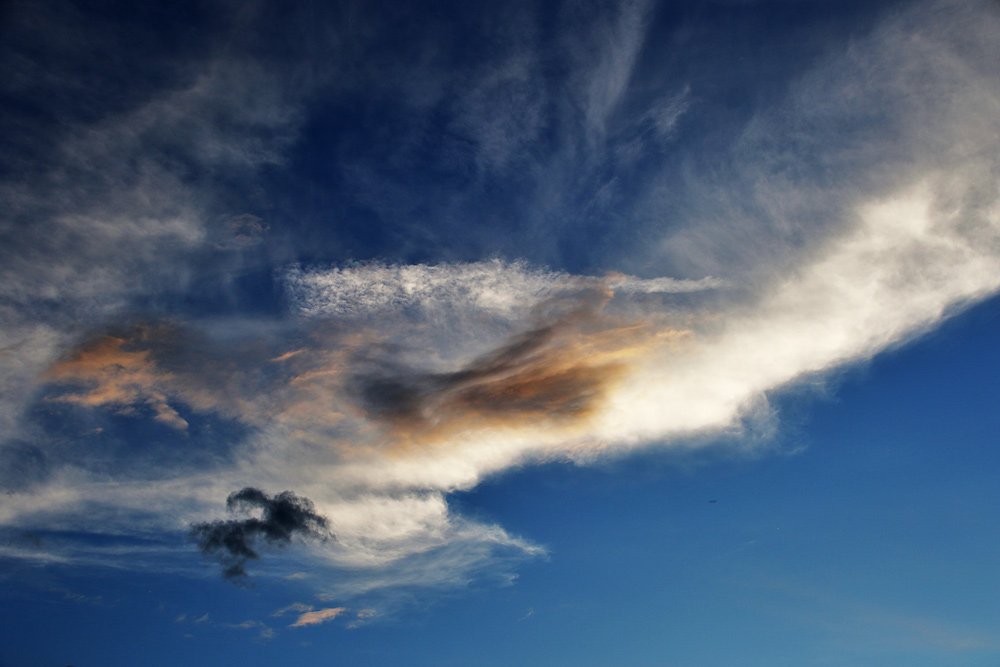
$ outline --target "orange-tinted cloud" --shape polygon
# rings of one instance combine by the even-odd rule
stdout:
[[[583,305],[542,326],[516,336],[493,351],[450,373],[424,373],[389,363],[377,364],[355,373],[352,387],[356,402],[363,408],[368,419],[388,425],[388,438],[404,448],[442,442],[462,431],[482,429],[544,429],[577,428],[602,407],[604,398],[627,376],[631,367],[655,349],[676,345],[689,332],[667,328],[658,328],[647,322],[623,321],[600,313],[606,299],[602,292],[599,299],[582,299]]]
[[[186,429],[188,424],[169,403],[163,388],[172,378],[171,374],[162,372],[151,359],[147,350],[129,348],[130,338],[104,335],[76,350],[68,357],[56,363],[43,378],[49,381],[77,387],[52,399],[87,406],[116,406],[123,407],[143,403],[153,409],[157,420],[178,429]]]
[[[488,429],[579,429],[627,375],[631,367],[652,350],[676,344],[687,332],[609,316],[602,312],[611,292],[591,289],[542,303],[538,308],[540,323],[452,372],[420,371],[400,361],[394,347],[382,344],[378,331],[337,332],[325,324],[308,323],[306,331],[290,334],[289,345],[257,339],[226,347],[173,324],[139,324],[124,332],[99,336],[54,365],[43,379],[63,387],[51,400],[123,410],[141,403],[153,409],[158,420],[181,429],[187,426],[174,406],[183,405],[192,410],[217,413],[252,426],[281,425],[291,437],[312,445],[359,451],[371,446],[406,449],[439,444],[460,433]]]
[[[329,608],[312,611],[301,614],[295,622],[288,627],[302,627],[310,625],[317,625],[335,618],[347,609],[343,607]]]
[[[146,405],[154,410],[156,419],[182,430],[188,426],[174,407],[181,404],[195,411],[218,413],[253,426],[284,418],[306,426],[317,421],[326,424],[337,422],[337,413],[330,409],[345,356],[344,347],[318,331],[301,347],[289,351],[275,350],[273,341],[254,340],[234,346],[223,346],[178,325],[143,323],[119,333],[99,335],[57,362],[40,379],[61,389],[49,396],[49,400],[94,407],[108,407],[124,412],[137,405]]]

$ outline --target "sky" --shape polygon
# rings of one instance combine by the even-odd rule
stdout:
[[[1000,4],[984,0],[783,0],[407,2],[12,2],[0,6],[0,561],[0,665],[361,665],[994,666],[1000,663],[1000,495],[996,380],[1000,361]]]

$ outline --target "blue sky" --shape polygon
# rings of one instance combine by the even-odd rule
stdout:
[[[1000,300],[1000,120],[1000,12],[992,2],[823,2],[785,1],[410,3],[187,3],[90,5],[59,1],[5,4],[0,25],[0,272],[0,666],[168,664],[523,665],[991,665],[1000,660],[995,391]]]

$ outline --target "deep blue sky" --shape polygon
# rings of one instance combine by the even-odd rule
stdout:
[[[323,3],[78,3],[6,2],[0,26],[0,514],[0,667],[39,665],[814,665],[995,665],[1000,658],[1000,552],[996,393],[1000,323],[1000,120],[1000,13],[990,1],[838,2],[704,0],[687,2]]]

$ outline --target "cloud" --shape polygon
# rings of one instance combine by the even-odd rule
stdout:
[[[307,315],[277,347],[259,341],[225,346],[212,342],[213,333],[143,326],[127,337],[99,338],[55,366],[51,378],[82,383],[59,399],[98,406],[123,395],[143,402],[149,396],[244,420],[258,431],[239,468],[214,472],[213,488],[250,472],[270,484],[296,484],[322,509],[299,513],[326,521],[306,526],[302,536],[328,527],[339,539],[311,555],[333,566],[360,568],[334,585],[337,591],[353,596],[415,582],[430,586],[461,580],[506,552],[523,556],[543,553],[532,544],[452,514],[444,494],[476,485],[483,477],[529,461],[569,458],[583,461],[615,451],[667,444],[696,434],[737,428],[765,393],[844,363],[866,358],[927,328],[958,307],[996,291],[999,282],[988,269],[995,257],[989,238],[999,226],[992,211],[941,209],[940,184],[931,175],[926,182],[856,208],[853,225],[751,304],[732,307],[694,291],[695,301],[678,310],[676,302],[646,303],[647,290],[617,289],[626,279],[583,279],[544,293],[524,307],[520,333],[480,335],[476,326],[441,333],[433,318],[413,329],[406,318],[378,317],[365,321],[366,334],[329,333],[322,308],[304,305]],[[194,533],[203,550],[219,558],[229,576],[245,576],[245,562],[258,556],[254,541],[286,543],[297,529],[279,530],[268,513],[277,500],[252,489],[230,499],[264,511],[263,519],[199,522]],[[125,494],[124,486],[114,497],[120,507],[142,506],[159,486],[148,482]],[[413,290],[431,302],[440,298],[436,289]],[[469,338],[450,351],[443,346],[458,334]],[[476,305],[457,299],[455,309],[475,311]],[[344,273],[335,271],[326,283],[334,288]],[[396,271],[395,280],[411,280],[404,271]],[[161,490],[171,497],[184,487]],[[213,487],[200,486],[207,500]],[[91,493],[77,481],[77,493]]]
[[[540,461],[587,461],[643,448],[690,446],[770,417],[768,396],[909,340],[1000,288],[1000,194],[997,189],[997,18],[981,4],[928,3],[895,14],[788,85],[786,100],[755,110],[728,153],[661,152],[692,123],[708,123],[705,82],[672,81],[642,94],[649,6],[631,3],[608,9],[609,18],[567,10],[554,19],[574,45],[554,61],[531,35],[462,73],[482,84],[463,97],[459,80],[417,92],[389,76],[379,86],[403,88],[408,121],[397,146],[337,162],[334,172],[359,191],[349,199],[379,220],[378,229],[404,230],[382,260],[306,266],[273,261],[286,300],[266,315],[192,309],[174,318],[128,315],[133,297],[156,314],[160,284],[186,286],[195,265],[243,248],[269,249],[261,239],[282,227],[263,215],[219,204],[164,158],[174,152],[216,175],[279,162],[298,118],[270,70],[222,59],[176,87],[62,137],[43,186],[11,187],[18,213],[38,223],[11,249],[1,360],[16,398],[5,414],[28,435],[4,448],[6,489],[0,524],[12,530],[63,530],[61,546],[75,530],[115,537],[185,532],[234,579],[266,548],[302,542],[274,565],[278,576],[303,576],[331,599],[370,598],[385,591],[462,585],[476,577],[504,577],[519,560],[545,555],[544,547],[451,508],[448,495],[518,466]],[[166,426],[162,447],[112,452],[111,421],[150,418]],[[87,563],[136,560],[136,551],[92,548],[52,552]],[[106,434],[66,445],[51,436],[53,424]],[[108,178],[90,198],[90,181],[57,190],[74,170]],[[545,84],[544,62],[563,63],[571,73],[561,86]],[[256,516],[217,520],[217,504],[230,490],[227,506]],[[448,237],[435,261],[408,250]],[[450,151],[419,151],[428,135],[440,135]],[[417,111],[430,109],[453,134],[444,133]],[[479,238],[500,219],[507,233]],[[297,489],[272,497],[260,489]],[[500,118],[512,104],[524,114]],[[394,169],[416,175],[407,185]]]
[[[572,32],[573,43],[567,45],[567,51],[578,64],[573,70],[580,78],[575,82],[585,115],[585,124],[592,139],[608,134],[610,118],[626,94],[638,57],[646,38],[647,28],[653,8],[652,2],[636,0],[598,8],[590,17],[578,7],[565,7],[563,19],[568,23],[584,22],[583,30]]]
[[[341,607],[335,608],[328,608],[302,613],[295,622],[288,627],[301,627],[320,624],[335,618],[344,612],[347,608]]]
[[[348,611],[346,607],[326,608],[316,610],[313,606],[300,603],[294,603],[275,612],[271,616],[278,617],[290,612],[299,613],[298,619],[288,627],[302,627],[310,625],[317,625],[333,619]],[[375,616],[376,612],[374,609],[362,609],[356,612],[354,619],[348,624],[348,628],[356,628]]]
[[[311,611],[315,608],[314,607],[303,603],[294,603],[292,604],[280,609],[271,614],[274,617],[279,617],[290,612],[301,613]]]
[[[596,313],[607,296],[596,293],[576,296],[568,312],[560,314],[556,320],[516,336],[499,347],[456,371],[448,373],[424,374],[390,366],[356,374],[352,381],[358,401],[370,418],[390,423],[399,431],[416,432],[452,428],[469,419],[493,422],[500,426],[517,419],[554,420],[579,417],[587,412],[619,369],[616,361],[624,356],[620,339],[635,333],[635,327],[624,326],[617,330],[594,326],[596,333],[580,331],[588,324],[596,324]]]
[[[348,624],[348,628],[357,628],[364,624],[374,617],[378,612],[374,609],[361,609],[356,613],[355,620]]]
[[[523,262],[508,263],[493,261],[463,264],[409,265],[361,264],[346,268],[304,270],[298,267],[288,270],[283,278],[294,304],[302,315],[320,317],[348,317],[414,309],[433,314],[466,310],[506,318],[523,318],[534,305],[544,298],[565,292],[587,288],[600,289],[607,285],[622,292],[665,293],[695,292],[722,286],[722,282],[712,278],[697,280],[677,280],[666,277],[647,279],[616,273],[603,277],[590,277],[533,269]]]
[[[710,151],[687,166],[681,189],[673,178],[642,193],[644,216],[669,215],[677,223],[660,232],[662,243],[652,252],[640,254],[639,259],[672,268],[672,273],[718,276],[757,289],[787,273],[845,231],[860,207],[894,195],[930,178],[951,192],[942,197],[963,198],[982,211],[987,210],[996,144],[991,107],[996,103],[997,76],[987,65],[996,54],[996,8],[988,2],[963,3],[946,0],[913,3],[884,17],[864,36],[826,48],[812,66],[789,81],[781,102],[757,107],[724,157]]]
[[[834,632],[843,639],[841,659],[859,661],[890,652],[909,651],[921,651],[944,656],[967,654],[979,651],[1000,651],[1000,637],[992,626],[947,617],[939,614],[937,609],[923,610],[916,606],[901,607],[883,603],[874,603],[855,597],[844,589],[819,587],[784,577],[778,577],[767,582],[771,590],[780,590],[785,598],[783,613],[794,617],[797,624],[810,629],[820,628]]]
[[[342,195],[391,231],[379,248],[358,255],[407,260],[433,253],[441,260],[493,257],[522,258],[538,266],[570,265],[597,273],[611,267],[620,270],[641,223],[632,213],[637,193],[656,175],[664,174],[663,158],[689,108],[689,84],[669,74],[673,67],[640,72],[639,64],[648,44],[646,37],[656,12],[653,2],[569,3],[546,8],[532,3],[492,7],[471,19],[471,28],[481,36],[470,53],[465,39],[455,39],[454,26],[413,16],[413,26],[422,32],[408,60],[389,60],[379,82],[394,103],[377,102],[379,117],[394,127],[393,140],[360,150],[350,138],[334,142],[330,149],[344,151],[337,167],[349,188]],[[366,245],[365,234],[357,233],[358,245]]]
[[[368,314],[414,307],[425,309],[467,308],[509,317],[521,312],[526,305],[571,277],[532,269],[521,263],[509,265],[495,259],[494,261],[458,265],[416,266],[368,264],[342,269],[304,271],[296,267],[286,273],[285,282],[297,307],[303,314],[330,317]]]
[[[223,566],[223,576],[230,579],[246,578],[247,574],[245,568],[247,561],[259,559],[260,555],[255,546],[260,540],[271,546],[284,546],[291,543],[293,537],[326,539],[332,537],[327,530],[327,519],[314,512],[312,503],[306,498],[301,498],[286,490],[272,498],[259,489],[247,487],[230,495],[226,502],[229,511],[259,509],[262,517],[239,520],[220,520],[192,525],[190,534],[202,552],[217,558]]]
[[[48,588],[49,591],[61,595],[63,599],[79,603],[83,603],[97,605],[105,604],[102,596],[89,596],[77,593],[68,589],[62,588]]]
[[[147,351],[131,351],[122,348],[127,339],[113,336],[104,336],[77,351],[70,357],[59,361],[50,368],[46,376],[50,381],[60,384],[81,383],[88,386],[80,391],[68,392],[55,396],[52,400],[88,406],[101,406],[108,405],[124,407],[137,403],[146,403],[155,413],[155,419],[180,430],[187,429],[188,423],[168,404],[166,396],[155,387],[170,376],[158,376]]]
[[[277,633],[263,622],[254,620],[248,620],[238,623],[220,623],[219,625],[224,628],[242,630],[250,630],[255,629],[259,630],[259,637],[262,639],[271,639],[275,637]]]
[[[35,396],[26,388],[85,331],[144,301],[161,299],[164,289],[180,293],[210,270],[217,289],[225,293],[229,279],[255,263],[251,242],[265,233],[266,221],[245,208],[250,196],[234,206],[230,194],[249,191],[248,180],[259,166],[277,162],[297,130],[296,101],[279,95],[280,82],[268,66],[242,56],[233,38],[241,28],[228,22],[216,25],[224,34],[215,34],[156,12],[118,15],[127,30],[102,13],[56,0],[37,3],[12,2],[4,16],[7,29],[0,51],[0,67],[9,74],[0,85],[4,98],[12,101],[0,118],[4,146],[0,153],[0,195],[6,204],[0,218],[0,422],[4,435],[24,435],[23,411]],[[166,35],[198,33],[198,48],[154,49]],[[164,411],[161,419],[183,428],[177,416]],[[209,186],[207,180],[224,173],[226,185]],[[225,55],[214,47],[222,41],[236,48]],[[113,64],[104,57],[109,51],[117,54]]]

